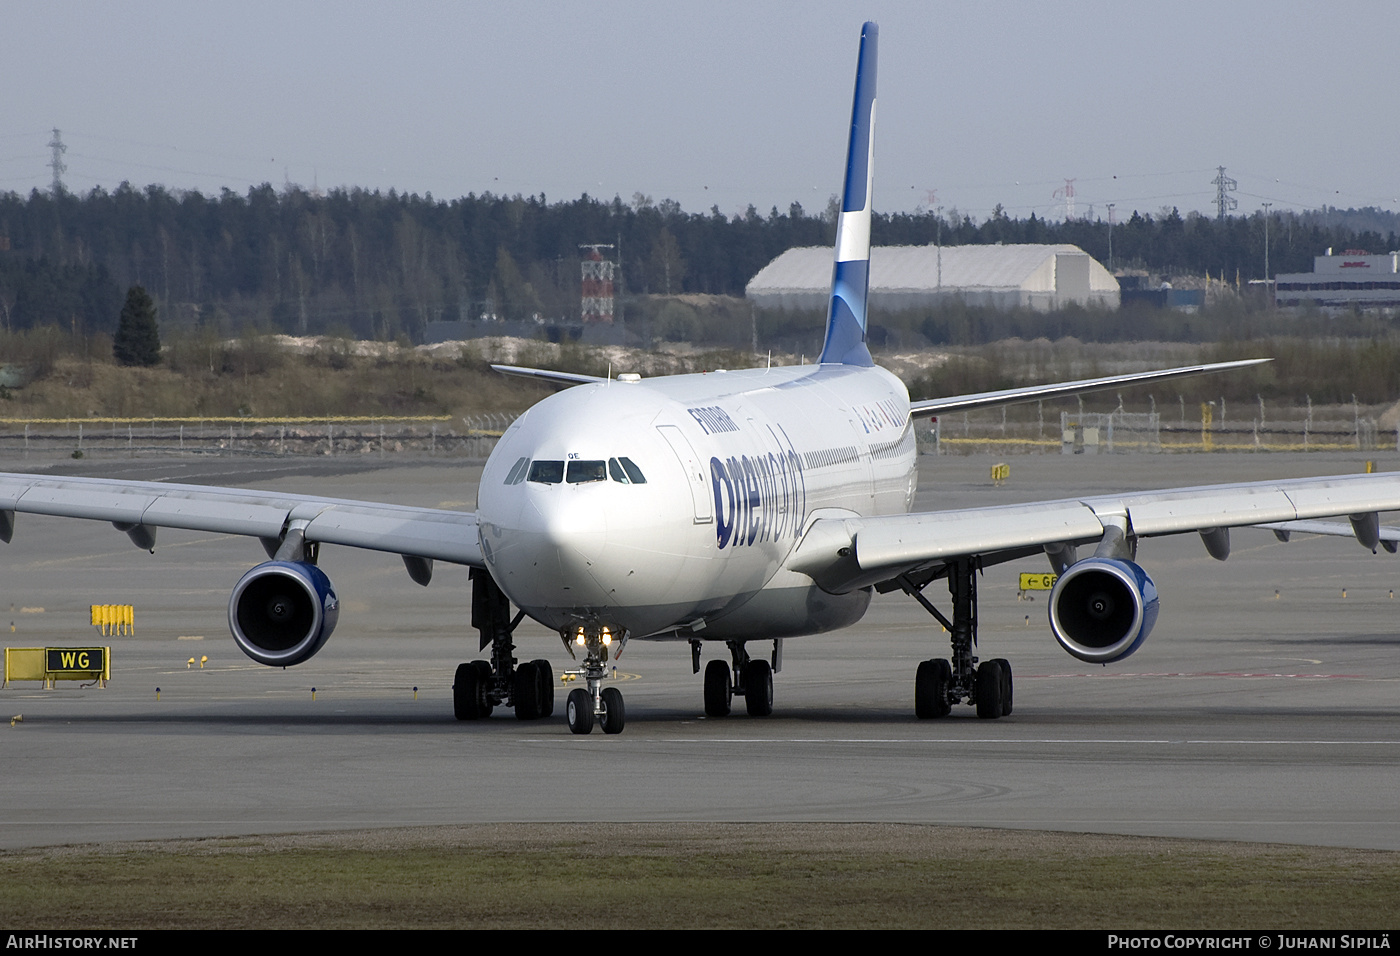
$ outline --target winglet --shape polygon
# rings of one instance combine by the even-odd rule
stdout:
[[[868,298],[873,167],[872,156],[876,93],[878,26],[872,21],[863,25],[855,86],[852,117],[841,209],[838,218],[832,288],[825,342],[819,362],[866,366],[874,365],[866,344],[867,302]]]

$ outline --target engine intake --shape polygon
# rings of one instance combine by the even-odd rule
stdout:
[[[1107,663],[1123,659],[1133,653],[1149,635],[1158,615],[1158,595],[1154,584],[1143,569],[1132,561],[1093,557],[1073,564],[1058,580],[1050,596],[1049,615],[1052,631],[1063,648],[1075,657],[1090,663]]]
[[[315,565],[303,562],[269,561],[254,567],[241,578],[232,593],[229,608],[229,625],[236,643],[252,660],[271,666],[288,666],[302,663],[319,651],[333,631],[338,619],[338,598],[327,576]]]

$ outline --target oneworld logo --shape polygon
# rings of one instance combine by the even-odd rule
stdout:
[[[716,541],[719,549],[743,547],[797,536],[805,510],[805,487],[801,459],[793,450],[757,456],[732,456],[724,460],[711,457],[711,473],[716,515]]]

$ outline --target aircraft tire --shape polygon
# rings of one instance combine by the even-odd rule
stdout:
[[[585,688],[575,688],[568,696],[566,703],[566,715],[569,728],[572,733],[580,735],[586,735],[591,733],[594,721],[593,701],[590,693]]]
[[[727,716],[730,712],[733,693],[729,667],[723,660],[713,660],[707,665],[704,676],[704,702],[706,715],[712,717]]]
[[[1003,701],[1002,696],[1005,683],[1004,673],[999,663],[994,659],[983,663],[977,668],[975,697],[977,717],[987,719],[995,719],[1001,717],[1003,712]]]
[[[601,693],[601,698],[604,710],[600,720],[601,726],[605,734],[619,734],[625,726],[625,708],[621,692],[615,688],[610,687],[604,689]]]
[[[522,720],[533,720],[543,716],[540,697],[540,692],[537,669],[533,662],[528,662],[519,665],[516,669],[513,690],[513,699],[516,718]]]
[[[749,660],[744,670],[745,705],[748,714],[757,718],[771,715],[773,708],[773,677],[770,665],[766,660]]]
[[[491,687],[494,676],[491,665],[488,661],[478,659],[470,663],[477,673],[478,685],[477,697],[478,703],[478,717],[484,718],[490,716],[495,709],[486,691]]]
[[[552,668],[548,660],[542,659],[538,659],[529,662],[535,669],[538,687],[539,717],[550,717],[554,712],[554,689]]]
[[[951,706],[948,700],[947,690],[951,682],[951,667],[947,661],[942,659],[931,659],[920,663],[916,674],[915,701],[916,718],[928,719],[946,716],[951,712]]]
[[[996,659],[995,661],[1001,668],[1004,679],[1002,689],[1002,717],[1011,715],[1013,707],[1013,689],[1012,670],[1009,661],[1005,659]]]
[[[456,670],[453,687],[454,716],[459,720],[473,720],[481,717],[482,687],[478,671],[472,663],[462,663]]]

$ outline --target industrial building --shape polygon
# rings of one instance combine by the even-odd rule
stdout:
[[[892,311],[929,307],[947,299],[959,299],[968,304],[1004,309],[1024,307],[1045,311],[1073,304],[1119,307],[1119,282],[1100,264],[1076,245],[1013,244],[1001,245],[873,247],[871,251],[869,303],[872,309]],[[762,307],[790,309],[825,309],[829,297],[833,262],[830,247],[803,247],[788,250],[762,269],[746,286],[746,298]]]
[[[1325,255],[1314,257],[1313,273],[1279,274],[1275,276],[1275,299],[1278,306],[1314,305],[1321,307],[1364,308],[1392,308],[1400,306],[1400,251],[1381,255],[1371,255],[1363,251],[1351,250],[1335,256],[1329,248]]]

